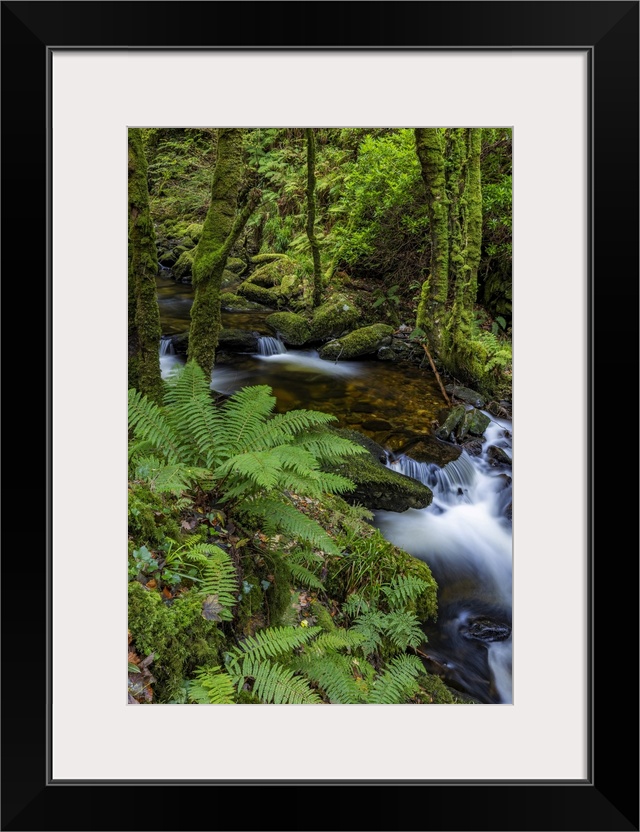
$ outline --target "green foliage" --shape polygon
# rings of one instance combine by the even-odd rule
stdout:
[[[195,673],[195,678],[188,683],[188,697],[190,701],[199,704],[232,704],[235,700],[235,688],[232,680],[228,674],[221,670],[220,666],[198,668]]]
[[[373,704],[396,704],[407,701],[418,691],[417,677],[424,672],[424,668],[417,656],[403,655],[392,659],[382,675],[374,681],[369,700]]]
[[[136,437],[150,442],[162,463],[151,469],[152,483],[156,486],[164,464],[172,468],[166,478],[173,487],[192,482],[211,492],[212,503],[235,505],[241,513],[263,522],[268,533],[282,532],[330,552],[338,553],[338,547],[319,524],[299,511],[286,495],[291,492],[304,496],[319,497],[326,493],[341,493],[354,487],[345,477],[322,470],[321,466],[364,451],[358,446],[328,432],[324,427],[335,418],[315,411],[299,410],[273,415],[275,400],[267,386],[244,387],[220,407],[213,406],[207,380],[197,364],[190,362],[167,383],[164,408],[160,408],[132,389],[129,393],[130,428]]]

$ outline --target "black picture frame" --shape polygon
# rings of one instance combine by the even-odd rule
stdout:
[[[631,530],[627,517],[637,518],[637,494],[619,485],[621,462],[637,444],[638,178],[638,2],[382,2],[2,2],[3,218],[3,272],[13,291],[29,293],[30,320],[18,316],[18,341],[33,346],[35,356],[5,363],[10,429],[22,431],[22,419],[13,420],[27,406],[46,414],[49,437],[51,393],[49,153],[50,108],[49,67],[52,49],[168,48],[427,49],[585,49],[590,55],[591,111],[589,206],[592,242],[589,269],[589,496],[590,690],[589,772],[585,782],[452,781],[444,783],[361,781],[190,783],[152,782],[62,783],[49,780],[50,616],[47,575],[50,570],[51,464],[49,442],[28,441],[31,463],[8,488],[15,501],[3,560],[3,703],[2,830],[228,829],[515,830],[638,830],[637,523]],[[561,680],[541,680],[541,697],[562,696]],[[571,404],[553,403],[566,417]],[[31,317],[40,299],[37,326]],[[16,412],[13,402],[27,389]]]

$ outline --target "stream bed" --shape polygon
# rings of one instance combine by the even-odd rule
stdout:
[[[226,363],[215,366],[212,376],[212,388],[227,395],[246,385],[267,384],[272,388],[280,412],[302,407],[332,413],[342,425],[369,435],[386,449],[390,467],[422,481],[433,490],[433,502],[427,509],[375,513],[374,523],[387,539],[417,557],[427,561],[439,586],[439,616],[436,624],[425,624],[427,667],[442,676],[447,684],[482,703],[512,703],[512,583],[511,468],[492,465],[485,451],[491,444],[512,455],[512,422],[491,416],[481,454],[472,457],[464,450],[458,459],[439,468],[396,453],[410,435],[430,433],[433,422],[442,414],[444,402],[430,370],[373,360],[334,362],[321,360],[313,349],[286,349],[264,325],[265,312],[223,313],[223,325],[260,333],[256,353],[231,355]],[[170,336],[188,330],[193,288],[161,275],[157,279],[163,339],[159,348],[163,377],[184,359],[174,354]]]

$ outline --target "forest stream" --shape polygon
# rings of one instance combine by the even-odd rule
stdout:
[[[423,648],[427,669],[441,676],[448,685],[482,703],[512,703],[512,639],[511,635],[512,583],[511,477],[491,466],[485,451],[491,445],[500,447],[511,457],[512,422],[492,416],[481,454],[473,457],[464,450],[459,458],[442,466],[419,462],[393,451],[400,444],[393,440],[411,433],[426,433],[445,405],[432,373],[427,369],[372,360],[332,362],[320,359],[314,350],[285,348],[264,323],[265,312],[223,312],[223,325],[260,333],[256,353],[230,354],[212,371],[212,389],[229,395],[245,385],[266,384],[272,388],[280,412],[302,407],[332,413],[342,425],[365,433],[385,448],[389,467],[423,482],[433,490],[433,502],[428,508],[403,512],[377,511],[373,522],[389,541],[428,563],[439,586],[437,623],[423,625],[427,640]],[[163,378],[184,360],[174,352],[171,336],[188,329],[193,287],[178,283],[164,274],[156,278],[163,336],[159,350]]]

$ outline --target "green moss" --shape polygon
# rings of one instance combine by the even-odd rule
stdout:
[[[394,331],[393,327],[383,324],[375,324],[370,326],[358,329],[339,339],[330,342],[321,347],[319,354],[321,358],[329,360],[345,360],[376,353],[385,338],[389,338]]]
[[[335,630],[336,626],[328,610],[316,598],[310,602],[310,608],[312,615],[316,617],[316,625],[321,627],[324,630],[329,632]]]
[[[246,281],[237,288],[237,294],[242,296],[254,302],[270,308],[276,308],[280,305],[281,299],[280,294],[277,288],[268,289]]]
[[[190,223],[185,230],[184,235],[195,244],[197,244],[202,234],[203,230],[203,223]]]
[[[247,265],[241,258],[235,257],[228,257],[226,264],[226,269],[232,272],[236,275],[242,274],[246,269]]]
[[[465,416],[465,408],[462,404],[450,410],[444,422],[435,432],[436,436],[440,439],[447,441],[449,440],[451,433],[454,433]]]
[[[427,674],[419,677],[418,681],[420,688],[417,697],[422,704],[468,704],[468,701],[457,697],[453,693],[445,684],[440,677],[432,674]]]
[[[310,332],[309,325],[303,317],[295,313],[289,312],[280,312],[269,315],[264,321],[274,332],[279,333],[285,343],[291,345],[297,346],[302,345],[308,341],[310,336]]]
[[[295,269],[295,263],[288,257],[284,257],[274,261],[263,265],[254,271],[247,279],[247,281],[263,288],[272,288],[280,285],[284,276],[294,273]]]
[[[174,539],[178,539],[181,532],[176,518],[172,515],[168,496],[150,492],[147,486],[140,484],[130,484],[128,495],[128,530],[138,547],[143,544],[161,544],[167,536]]]
[[[172,270],[174,275],[178,280],[192,275],[195,251],[195,249],[190,249],[192,250],[183,251],[174,265]]]
[[[202,598],[194,589],[186,592],[168,604],[158,591],[147,589],[134,580],[129,585],[129,610],[128,625],[137,651],[142,655],[146,656],[153,652],[155,656],[151,670],[157,681],[154,687],[154,701],[167,702],[179,693],[184,679],[190,677],[197,666],[221,664],[220,649],[223,643],[223,635],[215,623],[202,618]]]
[[[380,462],[377,456],[370,453],[351,457],[336,465],[332,469],[353,481],[356,486],[355,490],[344,495],[347,502],[358,503],[374,510],[387,510],[401,512],[411,508],[424,508],[431,504],[433,496],[431,490],[420,482],[392,470]],[[345,430],[336,430],[337,434],[356,442],[369,449],[367,439],[355,431]]]
[[[259,303],[255,303],[239,295],[229,292],[224,292],[220,294],[221,307],[227,310],[260,310],[266,308]]]
[[[265,253],[256,255],[251,258],[251,263],[257,265],[261,265],[273,262],[280,259],[288,259],[286,254],[281,253],[277,253]]]
[[[314,312],[310,326],[311,334],[311,340],[319,341],[337,337],[354,329],[362,320],[362,313],[353,302],[345,296],[339,295],[330,302],[320,305]]]

